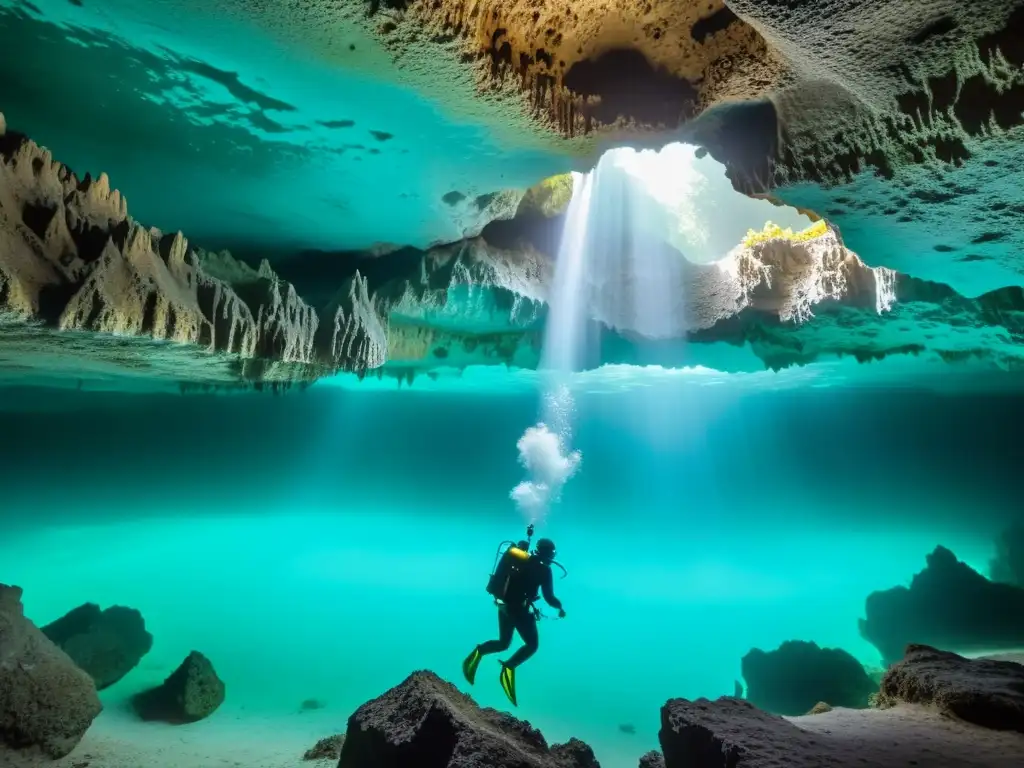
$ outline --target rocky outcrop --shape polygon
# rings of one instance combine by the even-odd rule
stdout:
[[[891,709],[854,710],[842,709],[804,717],[786,718],[764,713],[747,702],[724,697],[716,701],[672,699],[662,709],[662,728],[659,734],[667,768],[886,768],[915,765],[921,768],[943,768],[969,765],[978,768],[1014,768],[1024,757],[1024,737],[1017,733],[997,732],[945,717],[926,707],[903,703]]]
[[[79,179],[47,151],[21,135],[6,131],[0,137],[0,317],[29,328],[36,347],[54,344],[53,334],[73,333],[64,346],[92,353],[92,357],[122,368],[149,368],[148,373],[178,378],[260,380],[284,373],[289,380],[315,377],[328,366],[314,359],[312,344],[317,315],[264,264],[253,276],[240,269],[236,288],[203,269],[202,253],[190,248],[184,236],[147,229],[129,217],[125,198],[111,187],[107,176]],[[84,333],[111,335],[121,343],[88,345]],[[159,364],[162,358],[170,358],[164,371]],[[266,361],[267,365],[246,365],[250,361]]]
[[[510,112],[531,117],[535,132],[553,132],[574,139],[564,150],[591,154],[613,140],[657,144],[681,139],[704,146],[726,166],[736,188],[751,194],[769,193],[795,207],[812,209],[836,222],[854,249],[895,270],[947,284],[970,298],[1024,281],[1024,235],[1017,224],[1024,167],[1021,137],[1024,130],[1024,7],[1014,0],[989,0],[969,5],[952,0],[888,4],[840,3],[830,0],[799,4],[746,0],[697,4],[660,1],[639,4],[548,2],[465,3],[461,0],[373,4],[367,23],[394,55],[399,70],[422,71],[454,58],[472,71],[496,123],[511,122]]]
[[[902,657],[904,649],[912,643],[920,643],[950,651],[963,652],[1016,649],[1024,646],[1024,589],[990,581],[956,558],[949,549],[938,547],[926,559],[926,567],[913,577],[909,587],[898,586],[870,594],[866,601],[864,619],[859,620],[860,634],[879,650],[884,661],[891,663]]]
[[[660,738],[666,768],[815,768],[830,766],[834,768],[890,768],[897,765],[916,765],[922,768],[942,768],[953,765],[972,765],[981,768],[1011,768],[1024,760],[1024,735],[997,731],[1024,731],[1024,666],[1010,662],[972,661],[923,646],[910,646],[904,659],[887,671],[879,698],[884,709],[855,710],[838,708],[803,717],[784,718],[761,711],[750,702],[728,697],[716,701],[672,699],[662,708]]]
[[[489,93],[522,94],[522,106],[553,130],[569,136],[598,132],[609,135],[629,129],[634,138],[639,131],[656,127],[670,131],[715,103],[757,97],[790,78],[783,57],[750,25],[739,20],[724,3],[680,4],[665,1],[633,6],[600,2],[583,5],[557,0],[540,7],[527,2],[486,3],[481,7],[453,0],[431,3],[415,1],[395,6],[374,4],[370,22],[382,43],[391,50],[399,67],[424,67],[426,57],[441,53],[418,42],[421,38],[455,40],[463,59]]]
[[[482,709],[453,686],[429,672],[416,672],[396,687],[362,706],[351,717],[337,768],[374,768],[381,765],[428,765],[437,768],[471,768],[485,765],[489,768],[599,768],[591,749],[577,740],[549,747],[541,733],[526,723],[492,709]]]
[[[665,761],[663,756],[660,752],[652,750],[641,757],[639,763],[639,768],[665,768]]]
[[[93,680],[24,616],[20,588],[0,584],[0,764],[13,764],[13,754],[36,752],[53,759],[61,758],[73,750],[102,708]]]
[[[780,715],[804,715],[822,701],[834,707],[867,708],[869,696],[877,691],[877,686],[868,676],[861,664],[850,654],[840,649],[822,648],[815,643],[802,641],[785,641],[778,649],[767,652],[754,648],[744,656],[741,663],[743,677],[746,682],[747,700],[763,710]]]
[[[1019,523],[1010,527],[1001,533],[996,542],[996,555],[990,563],[990,576],[993,581],[1010,584],[1024,588],[1024,523]]]
[[[883,679],[879,695],[879,704],[889,706],[902,702],[931,705],[946,714],[990,729],[1024,731],[1024,665],[1014,662],[985,659],[971,660],[924,645],[909,645],[903,659],[889,668]]]
[[[519,218],[534,215],[550,218],[564,213],[570,203],[574,189],[574,183],[572,174],[561,174],[543,180],[526,191],[519,204],[516,214]]]
[[[185,724],[199,721],[213,714],[225,700],[225,685],[217,675],[211,662],[201,653],[193,650],[181,664],[161,685],[138,694],[133,699],[133,705],[140,718],[149,721],[155,720],[175,724]]]
[[[153,636],[146,630],[144,619],[138,610],[120,606],[113,606],[104,610],[91,602],[74,609],[64,616],[42,628],[42,632],[74,661],[76,665],[90,675],[99,690],[111,686],[131,671],[152,648]]]
[[[321,739],[311,748],[304,753],[303,760],[330,760],[335,761],[339,759],[342,747],[345,740],[344,733]]]
[[[532,368],[540,364],[541,333],[562,216],[547,218],[536,211],[520,219],[493,223],[481,237],[425,251],[401,249],[381,258],[366,254],[316,254],[272,267],[265,260],[257,269],[222,253],[191,249],[184,237],[147,230],[129,217],[125,200],[105,179],[81,181],[25,137],[9,132],[0,139],[0,332],[13,376],[35,371],[78,378],[83,372],[177,380],[184,391],[209,386],[253,386],[277,391],[280,385],[309,382],[338,371],[387,373],[410,379],[437,369],[496,364]],[[584,364],[651,362],[652,344],[689,340],[685,355],[656,360],[663,365],[714,365],[718,342],[747,348],[771,370],[845,355],[865,362],[895,355],[931,355],[951,363],[970,361],[1004,369],[1024,366],[1024,292],[1010,288],[968,300],[944,286],[910,278],[887,269],[868,267],[824,221],[803,234],[767,228],[715,264],[691,264],[659,237],[644,242],[653,263],[666,265],[656,284],[666,309],[655,318],[636,309],[652,302],[622,298],[648,290],[643,277],[629,271],[582,286],[591,319],[603,331],[602,353]]]

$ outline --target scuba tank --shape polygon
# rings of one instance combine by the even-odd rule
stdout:
[[[532,556],[529,551],[531,541],[535,530],[534,525],[530,524],[526,528],[527,539],[516,542],[510,540],[502,541],[497,548],[494,565],[487,584],[486,591],[498,601],[504,601],[508,595],[509,588],[515,578]],[[567,574],[566,569],[554,560],[549,563],[563,570],[563,579]]]

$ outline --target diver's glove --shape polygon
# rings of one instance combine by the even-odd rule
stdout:
[[[563,619],[566,617],[566,613],[564,609],[560,609],[558,615],[559,619]]]

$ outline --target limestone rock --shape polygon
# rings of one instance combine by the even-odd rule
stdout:
[[[806,714],[810,715],[823,714],[832,711],[833,707],[826,702],[820,701],[813,706]]]
[[[1024,647],[1024,589],[1010,585],[991,582],[962,562],[949,549],[939,546],[927,557],[925,568],[913,577],[909,587],[898,586],[869,595],[866,600],[865,618],[858,621],[861,635],[875,646],[888,664],[902,658],[904,648],[914,642],[959,652],[1006,650]]]
[[[889,668],[883,679],[880,691],[880,703],[884,706],[901,702],[932,705],[947,714],[987,728],[1024,732],[1024,665],[1014,662],[985,659],[969,660],[950,652],[940,651],[925,645],[909,645],[903,659]]]
[[[82,669],[92,677],[98,690],[111,686],[131,671],[152,648],[153,636],[146,630],[144,619],[138,610],[120,606],[113,606],[104,610],[91,602],[74,609],[61,618],[42,628],[43,633],[58,646]]]
[[[438,768],[599,768],[590,748],[577,740],[550,748],[539,731],[509,715],[490,709],[481,709],[468,697],[432,673],[423,671],[414,673],[399,685],[360,707],[350,718],[338,768],[376,768],[381,765],[410,766],[428,765]]]
[[[215,712],[225,699],[225,685],[218,677],[211,662],[201,653],[193,650],[175,671],[161,685],[138,694],[132,699],[135,710],[143,720],[157,720],[175,724],[185,724],[202,720]]]
[[[341,750],[345,740],[345,734],[340,734],[320,739],[315,746],[305,752],[303,756],[303,760],[330,760],[334,761],[339,759]]]
[[[869,677],[859,662],[847,652],[840,649],[820,648],[816,643],[801,641],[785,641],[778,649],[767,652],[754,648],[742,658],[742,673],[746,682],[747,700],[765,711],[783,715],[803,715],[821,702],[827,702],[833,706],[856,708],[868,707],[868,697],[877,690],[877,686]]]
[[[528,189],[520,202],[515,216],[519,217],[535,214],[548,218],[560,215],[567,209],[572,197],[574,189],[574,183],[572,174],[561,174],[546,179]]]
[[[652,750],[641,757],[639,763],[639,768],[665,768],[665,761],[663,756],[660,752]]]
[[[23,321],[30,347],[61,346],[61,333],[86,331],[110,336],[89,345],[75,344],[83,337],[68,337],[63,346],[72,354],[130,371],[141,367],[160,377],[245,381],[249,373],[261,381],[268,366],[247,366],[245,361],[262,360],[292,366],[290,376],[301,381],[320,366],[312,346],[317,320],[316,313],[268,268],[261,268],[254,281],[245,269],[227,270],[226,259],[206,259],[212,270],[237,280],[245,299],[228,283],[204,270],[201,256],[180,233],[167,235],[143,227],[128,216],[126,202],[105,174],[80,180],[46,150],[19,134],[7,131],[0,141],[0,314]],[[5,326],[3,333],[6,347],[18,349],[17,330]],[[161,371],[162,359],[173,358]]]
[[[24,616],[20,588],[0,584],[0,763],[7,765],[4,749],[29,752],[36,750],[52,760],[63,757],[73,750],[102,708],[93,680]]]

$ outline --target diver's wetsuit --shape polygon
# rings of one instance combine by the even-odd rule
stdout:
[[[536,615],[533,606],[540,591],[546,603],[558,610],[562,610],[562,602],[553,594],[553,578],[551,566],[539,558],[533,557],[525,563],[516,580],[509,584],[505,602],[498,607],[499,639],[488,641],[479,645],[477,649],[481,655],[486,655],[501,652],[509,648],[515,630],[525,643],[503,666],[514,669],[532,656],[537,651],[539,644]]]

